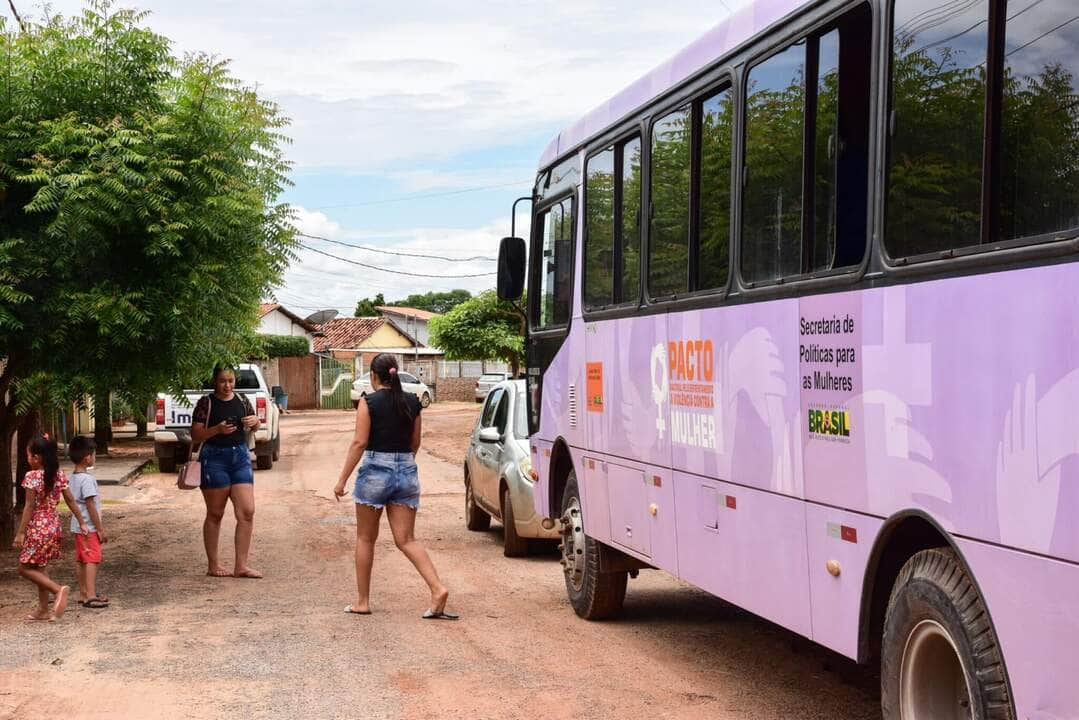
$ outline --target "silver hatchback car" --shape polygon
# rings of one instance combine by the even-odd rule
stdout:
[[[534,509],[532,469],[529,451],[525,393],[525,382],[521,380],[505,380],[491,388],[472,434],[464,465],[465,503],[466,524],[469,530],[480,531],[488,529],[493,515],[504,525],[504,555],[512,557],[527,555],[529,539],[560,540],[559,528],[554,521],[539,516]]]

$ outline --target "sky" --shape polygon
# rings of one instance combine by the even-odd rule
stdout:
[[[453,258],[495,258],[500,238],[509,234],[512,201],[529,193],[541,152],[558,132],[697,38],[747,0],[716,0],[712,2],[620,0],[446,2],[433,0],[377,2],[250,0],[143,0],[118,3],[151,11],[146,24],[173,41],[175,53],[203,52],[231,60],[234,76],[276,102],[290,121],[292,184],[282,199],[294,206],[301,233],[355,245]],[[274,298],[303,317],[325,307],[350,315],[358,299],[381,292],[389,302],[414,293],[461,288],[476,292],[493,287],[495,263],[488,260],[461,262],[395,256],[304,238],[309,247],[387,270],[435,275],[483,275],[469,278],[419,278],[362,267],[302,249]],[[51,13],[79,13],[82,0],[51,0]],[[41,16],[41,5],[15,0],[22,16]],[[517,235],[527,232],[527,214],[520,215]]]

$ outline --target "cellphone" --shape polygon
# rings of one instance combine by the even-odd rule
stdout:
[[[241,423],[240,424],[240,419],[236,416],[231,416],[227,418],[228,424],[235,427],[239,427]]]

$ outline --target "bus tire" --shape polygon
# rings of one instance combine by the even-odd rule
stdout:
[[[571,604],[579,617],[591,620],[605,619],[616,615],[621,611],[626,592],[628,575],[627,571],[600,573],[600,543],[583,533],[583,516],[575,472],[571,470],[567,478],[562,500],[562,542],[560,546],[567,593]]]
[[[933,548],[916,553],[903,566],[893,587],[885,616],[881,663],[882,713],[885,720],[1015,720],[1000,648],[983,600],[952,548]]]
[[[522,557],[528,554],[528,540],[518,535],[516,529],[512,505],[512,500],[509,495],[509,490],[501,492],[501,506],[502,522],[504,530],[504,557]]]

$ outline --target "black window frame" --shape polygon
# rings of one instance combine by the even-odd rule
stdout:
[[[1004,100],[1003,91],[1004,65],[1006,53],[1007,0],[988,0],[985,98],[981,181],[980,233],[971,245],[905,256],[893,256],[889,250],[887,232],[887,211],[893,143],[891,130],[894,121],[895,6],[900,0],[885,0],[882,4],[885,15],[885,27],[881,44],[885,70],[883,89],[884,113],[883,150],[879,172],[881,183],[879,213],[879,253],[884,268],[900,277],[937,271],[940,267],[987,267],[1005,263],[1037,258],[1071,254],[1079,251],[1079,234],[1062,235],[1060,231],[1005,240],[1000,239],[1001,158]],[[1003,253],[1008,257],[1001,259],[993,257]]]
[[[855,284],[864,276],[873,257],[878,189],[875,174],[879,169],[873,157],[867,158],[864,201],[867,205],[864,247],[860,263],[806,272],[807,248],[812,249],[815,230],[813,210],[815,206],[815,144],[816,133],[820,39],[832,31],[839,31],[844,18],[861,8],[868,12],[867,28],[872,32],[866,41],[870,45],[866,57],[876,63],[877,33],[877,4],[868,0],[858,0],[849,3],[816,22],[774,39],[760,52],[754,54],[744,62],[740,80],[738,106],[740,123],[736,178],[738,213],[732,275],[737,274],[739,286],[750,296],[770,293],[777,295],[800,294],[796,291],[809,286],[805,294],[813,294],[816,285]],[[742,272],[742,255],[745,193],[748,179],[746,156],[747,150],[749,83],[752,70],[801,42],[806,42],[805,83],[805,103],[803,113],[801,252],[802,272],[766,280],[746,280]],[[871,69],[868,89],[869,95],[866,120],[869,152],[873,154],[878,141],[876,135],[879,122],[874,104],[880,95],[875,74]]]
[[[741,100],[734,72],[724,69],[719,75],[691,93],[680,95],[670,101],[655,106],[645,122],[646,131],[642,137],[642,154],[647,147],[647,156],[642,158],[643,185],[642,192],[642,217],[641,282],[642,304],[664,307],[689,300],[723,300],[735,289],[733,267],[735,255],[734,248],[739,234],[735,218],[740,215],[740,186],[736,181],[740,167],[739,132]],[[687,292],[663,296],[652,295],[649,281],[652,245],[651,224],[654,206],[651,189],[652,173],[651,140],[657,123],[672,113],[688,106],[690,119],[690,177],[689,204],[686,210],[688,217]],[[703,103],[724,91],[730,92],[734,106],[732,125],[730,172],[731,203],[728,230],[728,267],[727,280],[722,287],[700,288],[699,257],[701,244],[700,231],[702,139]]]
[[[644,235],[643,229],[644,215],[643,201],[644,195],[644,170],[643,141],[639,129],[635,128],[632,132],[623,133],[613,140],[590,151],[586,157],[582,177],[582,201],[578,212],[582,218],[582,274],[581,293],[582,313],[590,315],[640,306],[642,299],[642,279]],[[613,172],[614,177],[612,229],[613,235],[613,270],[612,303],[608,305],[588,305],[585,291],[588,286],[588,266],[587,257],[589,238],[586,216],[588,204],[588,170],[590,162],[596,157],[613,149]],[[638,244],[638,283],[637,296],[630,300],[621,299],[625,289],[621,282],[624,278],[623,208],[624,184],[622,172],[625,147],[635,140],[641,141],[642,151],[642,179],[640,216]]]
[[[551,334],[564,334],[572,323],[575,294],[578,290],[576,286],[577,236],[581,220],[581,212],[577,187],[573,186],[535,206],[532,216],[528,274],[528,325],[530,333],[540,337]],[[542,326],[538,325],[540,296],[538,292],[542,252],[542,241],[543,227],[539,219],[553,207],[568,200],[572,203],[573,220],[569,251],[571,257],[569,277],[568,299],[570,306],[564,323],[555,323]]]

